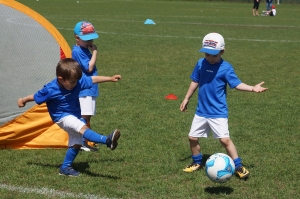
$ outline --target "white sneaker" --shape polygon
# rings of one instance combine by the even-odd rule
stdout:
[[[98,151],[98,148],[90,146],[86,144],[85,143],[82,147],[81,145],[81,149],[82,151],[91,152],[91,151],[94,152]]]

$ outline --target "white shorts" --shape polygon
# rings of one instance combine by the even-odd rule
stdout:
[[[214,137],[215,138],[222,138],[229,137],[228,122],[228,118],[206,118],[195,115],[193,120],[189,134],[189,136],[198,138],[203,137],[207,138],[211,131]]]
[[[57,125],[68,133],[69,140],[68,141],[68,145],[69,147],[75,145],[75,144],[82,145],[83,141],[82,134],[79,133],[81,129],[84,125],[86,125],[85,123],[76,117],[72,115],[69,115],[56,122]]]
[[[95,115],[96,103],[96,97],[88,96],[84,96],[86,97],[81,97],[79,98],[81,111],[81,115],[93,115],[91,116]]]

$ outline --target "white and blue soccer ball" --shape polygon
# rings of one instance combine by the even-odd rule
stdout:
[[[208,178],[214,182],[220,183],[224,183],[231,179],[235,172],[235,165],[231,157],[225,154],[221,153],[217,153],[212,155],[207,159],[205,167],[205,171]]]

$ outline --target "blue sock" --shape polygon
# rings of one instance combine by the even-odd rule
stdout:
[[[67,151],[66,155],[61,167],[64,169],[65,168],[71,166],[73,162],[80,150],[78,149],[72,148],[74,147],[69,147]]]
[[[199,155],[192,155],[193,162],[197,164],[201,164],[202,160],[202,153],[197,154]]]
[[[106,144],[106,142],[107,136],[102,135],[97,133],[90,129],[86,129],[83,135],[83,139],[84,138],[92,142]]]
[[[235,167],[236,169],[242,166],[242,161],[239,157],[233,160],[235,164]]]

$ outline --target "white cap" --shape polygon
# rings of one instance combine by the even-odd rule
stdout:
[[[225,49],[225,44],[223,36],[217,33],[208,33],[203,39],[202,43],[202,47],[199,52],[202,52],[207,53],[213,55],[217,55],[220,51]]]

